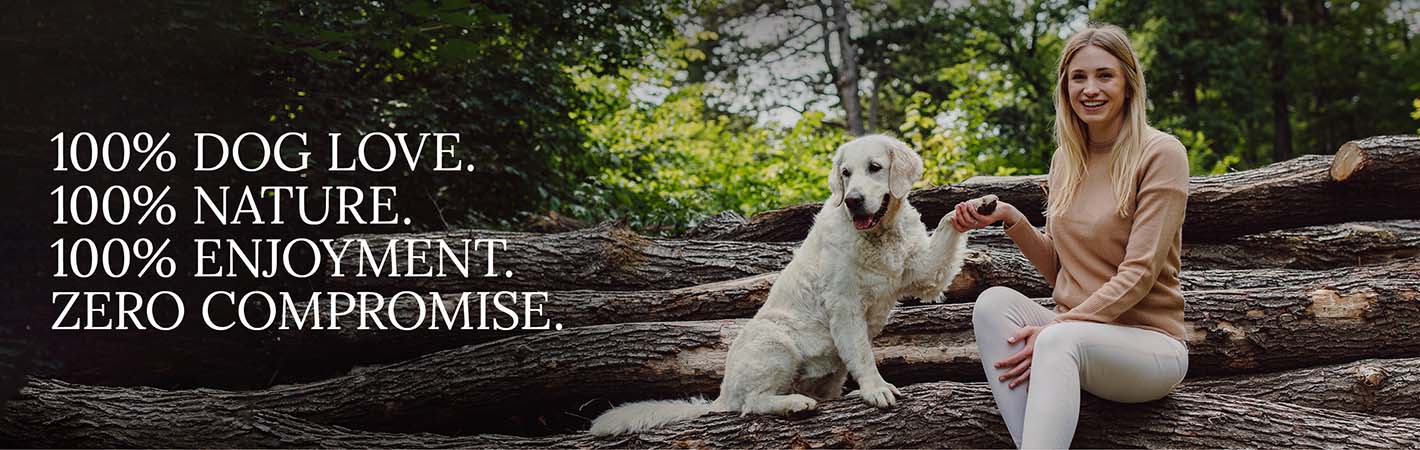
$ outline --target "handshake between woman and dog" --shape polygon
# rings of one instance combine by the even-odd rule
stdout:
[[[737,411],[743,414],[790,414],[816,408],[817,402],[840,397],[847,376],[851,374],[861,389],[857,391],[865,403],[881,408],[893,407],[901,391],[879,375],[870,341],[882,331],[897,300],[905,296],[935,301],[962,269],[967,238],[949,223],[955,211],[944,216],[930,237],[915,208],[906,199],[913,183],[923,176],[923,160],[904,142],[877,134],[856,139],[837,148],[829,178],[832,195],[821,208],[808,235],[774,283],[766,301],[731,344],[719,395],[713,402],[702,399],[640,401],[613,408],[592,421],[591,433],[601,435],[632,433],[718,411]],[[988,213],[996,206],[994,195],[975,200],[979,212]]]

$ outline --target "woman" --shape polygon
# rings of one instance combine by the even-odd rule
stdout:
[[[1113,25],[1084,29],[1068,39],[1059,62],[1055,95],[1057,149],[1051,161],[1045,233],[1038,232],[1016,208],[1003,201],[991,215],[980,215],[965,203],[957,205],[953,226],[962,232],[1003,221],[1006,233],[1053,286],[1054,312],[1007,287],[992,287],[981,294],[974,306],[973,323],[983,366],[996,401],[1016,444],[1024,448],[1068,448],[1078,421],[1081,388],[1108,400],[1139,403],[1163,397],[1184,378],[1187,368],[1186,330],[1179,282],[1181,231],[1187,197],[1189,167],[1186,150],[1178,140],[1146,124],[1146,90],[1142,71],[1124,31]]]

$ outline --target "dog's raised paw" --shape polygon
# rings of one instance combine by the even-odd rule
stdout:
[[[999,198],[993,194],[988,194],[988,195],[981,197],[976,201],[977,207],[977,211],[979,214],[988,215],[994,213]]]

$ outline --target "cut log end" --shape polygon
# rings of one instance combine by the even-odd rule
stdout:
[[[1353,140],[1342,145],[1336,154],[1332,162],[1329,173],[1333,181],[1340,182],[1346,181],[1362,167],[1366,161],[1366,152]]]

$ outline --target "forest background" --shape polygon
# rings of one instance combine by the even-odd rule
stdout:
[[[74,110],[83,111],[86,123],[123,128],[133,117],[160,118],[168,129],[230,127],[239,131],[341,133],[446,131],[461,133],[460,156],[477,167],[474,175],[417,170],[346,178],[334,173],[306,173],[305,183],[402,186],[396,210],[413,219],[412,230],[456,228],[553,229],[572,223],[622,219],[644,234],[673,235],[722,210],[745,214],[826,198],[829,157],[836,146],[858,133],[888,133],[909,142],[925,157],[927,172],[919,187],[959,182],[974,175],[1044,174],[1053,146],[1053,73],[1064,38],[1091,22],[1115,23],[1129,31],[1147,71],[1151,123],[1185,142],[1195,175],[1252,168],[1304,154],[1330,154],[1349,139],[1420,130],[1420,1],[991,0],[964,2],[813,0],[576,1],[572,0],[359,2],[250,0],[242,2],[114,2],[79,11],[32,1],[15,18],[27,44],[14,50],[23,73],[48,73],[34,89],[15,89],[6,107],[23,119],[8,126],[32,142],[39,159],[54,127],[71,127]],[[87,32],[45,35],[78,24]]]

